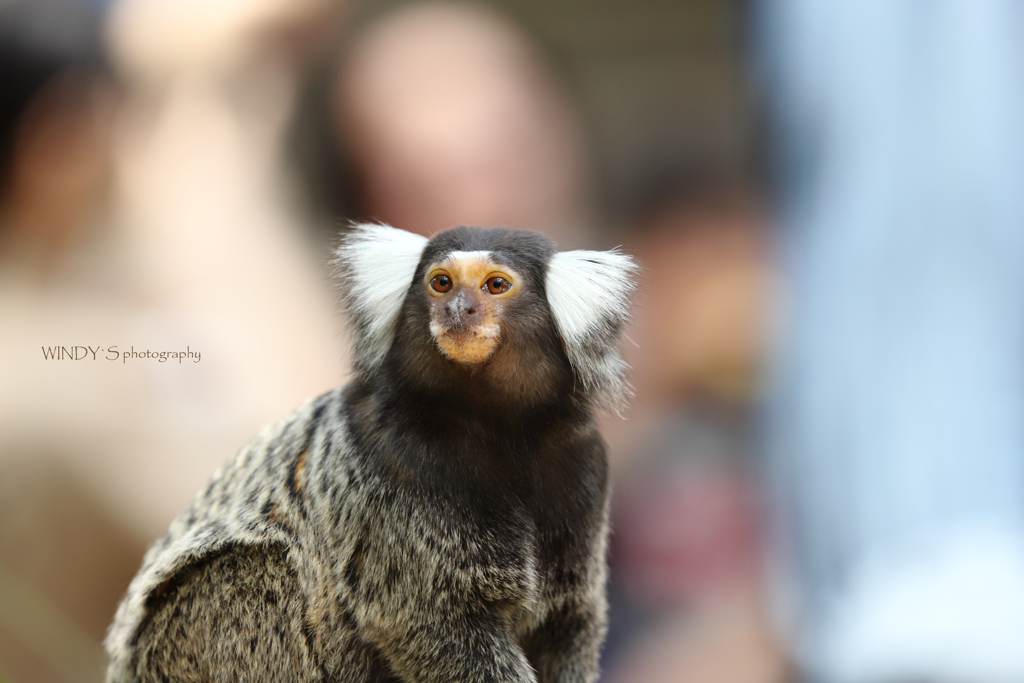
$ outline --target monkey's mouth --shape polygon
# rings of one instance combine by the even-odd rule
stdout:
[[[435,322],[431,324],[431,331],[435,341],[444,355],[454,361],[464,364],[475,364],[483,362],[489,358],[497,347],[500,340],[500,327],[496,324],[483,324],[471,326],[466,325],[446,327]]]

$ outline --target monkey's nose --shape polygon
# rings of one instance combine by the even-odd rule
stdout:
[[[459,319],[465,314],[464,308],[459,300],[453,300],[446,303],[444,307],[445,314],[452,320]]]
[[[473,298],[460,293],[444,304],[444,312],[448,322],[452,327],[461,328],[475,323],[474,317],[477,316],[479,309],[478,303]]]

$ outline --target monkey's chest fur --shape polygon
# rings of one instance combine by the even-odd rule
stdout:
[[[267,672],[287,673],[288,680],[357,681],[427,680],[419,672],[429,669],[441,680],[592,680],[596,673],[596,650],[603,636],[607,491],[606,456],[588,411],[563,402],[499,425],[471,414],[446,414],[442,407],[427,405],[409,411],[355,385],[323,395],[262,433],[218,474],[148,554],[118,611],[107,642],[111,680],[269,680]],[[558,648],[591,648],[590,664],[564,663]],[[471,670],[479,654],[479,676],[463,673]],[[522,678],[532,668],[537,679]]]

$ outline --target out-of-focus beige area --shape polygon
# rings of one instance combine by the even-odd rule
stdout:
[[[484,5],[427,4],[411,7],[373,25],[357,36],[336,79],[335,113],[358,170],[363,198],[362,210],[388,223],[425,234],[453,225],[506,225],[543,231],[565,246],[581,241],[579,235],[591,222],[585,198],[587,157],[579,115],[523,32]]]
[[[751,420],[772,290],[764,212],[752,175],[755,121],[740,63],[740,3],[734,0],[602,2],[584,6],[563,1],[393,2],[318,0],[10,0],[0,5],[0,524],[0,681],[100,681],[104,664],[99,642],[143,553],[215,470],[262,427],[348,376],[347,339],[330,284],[329,247],[347,220],[382,220],[426,235],[460,223],[543,230],[563,248],[625,248],[645,266],[626,349],[637,397],[625,418],[602,418],[613,456],[612,623],[605,654],[605,681],[767,683],[785,680],[786,666],[766,627],[759,569],[762,515],[751,459]]]

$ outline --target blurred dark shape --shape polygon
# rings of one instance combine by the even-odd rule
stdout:
[[[757,194],[742,183],[709,175],[686,174],[655,189],[639,214],[628,246],[645,268],[633,328],[636,347],[626,349],[637,394],[628,433],[615,437],[611,604],[612,626],[606,655],[610,681],[778,681],[783,675],[783,662],[772,640],[760,605],[759,586],[761,507],[753,458],[752,424],[764,344],[765,312],[771,281],[765,225]]]
[[[586,152],[581,124],[567,95],[526,35],[494,9],[470,3],[430,2],[413,4],[381,16],[357,37],[338,76],[335,104],[336,124],[353,159],[360,200],[354,211],[362,218],[379,219],[402,228],[426,234],[457,225],[500,225],[544,231],[565,248],[587,240],[577,234],[586,219]]]
[[[109,102],[104,100],[104,68],[99,39],[100,15],[94,8],[74,0],[25,0],[0,6],[0,250],[29,263],[22,264],[46,269],[86,221],[104,187],[108,169],[106,134],[109,121]]]
[[[623,583],[631,600],[652,610],[683,608],[696,596],[751,573],[756,565],[756,497],[745,476],[750,447],[747,425],[739,420],[716,419],[714,415],[693,411],[661,424],[648,442],[640,445],[644,450],[642,468],[627,475],[617,486],[615,554]]]
[[[712,175],[706,178],[682,176],[675,193],[663,188],[652,198],[659,203],[648,203],[638,218],[630,247],[647,269],[635,317],[638,349],[632,353],[633,379],[642,402],[670,400],[709,401],[721,404],[747,404],[756,396],[772,285],[765,218],[757,193],[744,183]]]
[[[108,128],[111,114],[100,42],[101,8],[72,0],[25,0],[0,4],[0,268],[5,296],[21,283],[40,284],[73,249],[68,248],[89,228],[103,196],[109,171]],[[141,557],[142,547],[65,467],[39,453],[27,454],[6,438],[0,457],[0,671],[18,681],[100,681],[104,659],[99,645],[118,599]],[[14,325],[13,316],[6,316],[5,325]]]
[[[0,4],[0,132],[0,155],[5,172],[10,157],[14,134],[21,118],[37,91],[62,70],[71,66],[96,67],[102,62],[98,37],[99,15],[83,2],[75,0],[14,0]]]

